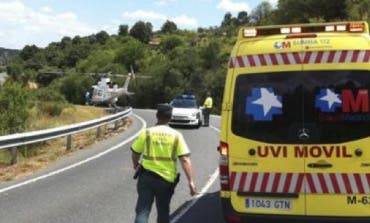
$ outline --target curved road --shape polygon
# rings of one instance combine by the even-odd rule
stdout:
[[[126,131],[107,140],[96,143],[88,148],[68,157],[64,157],[46,169],[34,175],[24,179],[0,184],[0,222],[15,223],[117,223],[128,223],[133,222],[136,199],[136,182],[132,178],[133,172],[132,168],[130,146],[137,133],[145,126],[151,126],[155,124],[155,112],[150,110],[134,110],[132,126]],[[220,204],[218,197],[219,188],[218,169],[218,154],[216,150],[219,140],[220,118],[213,116],[211,120],[211,127],[198,129],[178,128],[183,134],[192,152],[192,159],[198,191],[203,192],[194,197],[190,197],[184,173],[171,203],[171,223],[199,222],[204,223],[222,223]],[[154,223],[156,214],[154,205],[149,222]]]

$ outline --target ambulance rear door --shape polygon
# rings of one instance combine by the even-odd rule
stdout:
[[[305,172],[306,209],[309,216],[363,217],[370,217],[370,152],[369,148],[370,140],[370,123],[369,102],[370,80],[370,59],[369,38],[364,35],[326,34],[313,39],[302,42],[306,51],[302,54],[303,62],[303,75],[305,79],[304,96],[306,103],[304,118],[305,125],[308,126],[304,130],[308,137],[307,142],[296,148],[296,155],[306,159]]]
[[[228,129],[229,159],[231,198],[232,207],[240,213],[251,214],[286,215],[305,215],[305,195],[303,189],[305,159],[295,159],[292,142],[297,143],[295,132],[291,131],[290,126],[302,122],[302,117],[297,109],[301,100],[300,93],[301,89],[296,85],[295,79],[299,78],[299,74],[302,69],[299,59],[300,46],[293,47],[290,42],[283,36],[274,36],[242,43],[239,47],[237,56],[232,58],[231,66],[235,68],[231,94],[232,110]]]

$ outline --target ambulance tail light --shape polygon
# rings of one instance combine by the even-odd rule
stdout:
[[[224,142],[221,142],[220,145],[219,149],[220,155],[220,161],[219,170],[220,174],[221,190],[225,191],[229,191],[230,190],[229,181],[229,165],[228,167],[229,159],[229,151],[228,144]]]
[[[231,223],[240,223],[242,222],[240,217],[232,214],[229,214],[225,216],[225,218],[226,222]]]

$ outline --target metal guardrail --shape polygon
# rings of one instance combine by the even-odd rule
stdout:
[[[129,108],[124,111],[108,116],[101,118],[93,120],[65,126],[43,130],[21,133],[11,134],[13,135],[0,136],[0,149],[11,148],[16,148],[16,147],[48,140],[66,136],[68,136],[67,141],[67,150],[69,149],[71,142],[71,135],[94,128],[98,128],[98,137],[100,134],[100,126],[108,124],[119,120],[128,117],[132,112],[132,108]]]

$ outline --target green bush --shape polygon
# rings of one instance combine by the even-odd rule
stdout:
[[[50,115],[51,116],[59,116],[62,112],[63,110],[66,106],[66,100],[64,97],[58,90],[51,87],[46,87],[48,88],[44,88],[38,89],[38,90],[35,94],[35,98],[37,99],[38,109],[41,113]]]
[[[58,102],[65,103],[66,101],[64,97],[60,92],[55,89],[50,88],[52,87],[49,87],[45,88],[41,88],[35,93],[36,98],[38,101],[42,101],[46,102],[53,101]]]
[[[57,116],[59,116],[62,112],[66,105],[65,103],[58,102],[52,101],[48,101],[50,102],[44,102],[40,103],[38,107],[40,111],[44,114],[47,114],[54,117]]]
[[[91,90],[91,86],[97,82],[90,76],[84,75],[70,74],[60,79],[60,91],[64,96],[69,103],[78,104],[84,104],[85,102],[85,98],[84,96],[86,92],[87,91]]]
[[[15,82],[9,81],[0,87],[0,134],[2,135],[11,134],[24,131],[26,128],[28,119],[30,116],[30,105],[31,97],[27,89],[23,88],[21,84]]]

